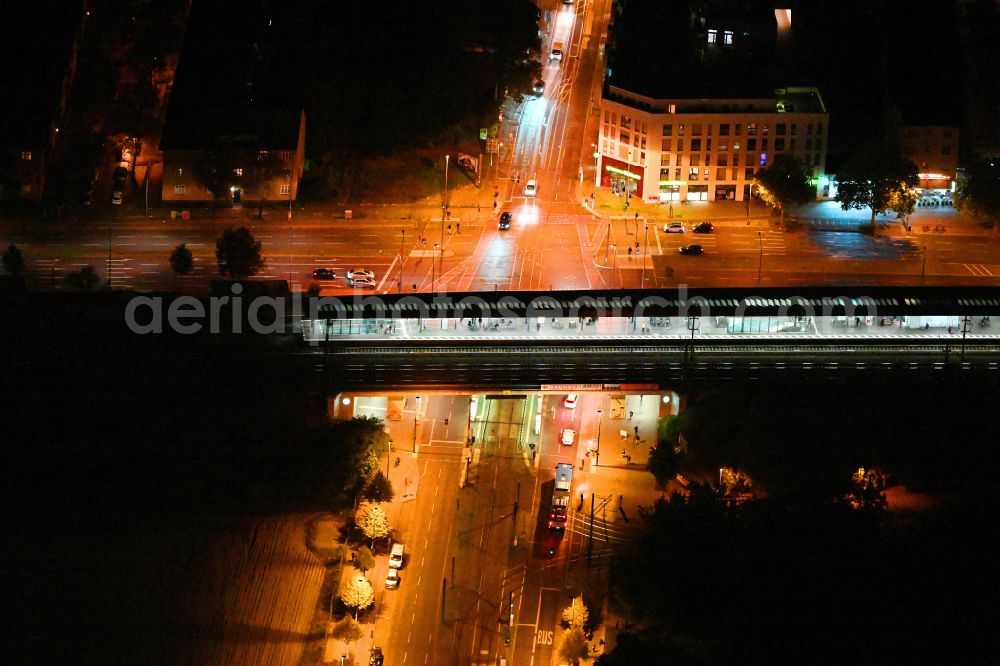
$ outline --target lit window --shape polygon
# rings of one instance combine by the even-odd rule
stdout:
[[[280,194],[285,195],[289,195],[291,192],[291,188],[289,184],[282,184],[280,190]]]
[[[241,168],[234,168],[234,175],[238,176],[242,176],[243,174],[243,169]]]
[[[622,128],[631,129],[632,120],[629,116],[622,115],[620,124]]]
[[[174,193],[178,195],[182,195],[186,194],[186,185],[182,184],[176,184],[174,187]]]
[[[707,42],[711,44],[717,43],[717,29],[709,29],[707,36]]]
[[[760,158],[760,166],[765,166],[767,161],[767,153],[761,153]]]
[[[689,168],[689,180],[697,181],[699,178],[699,169],[695,167]]]
[[[32,159],[32,152],[30,151],[22,151],[21,154],[21,159],[24,161],[31,161]]]
[[[724,33],[723,43],[726,45],[733,45],[733,31],[725,30]]]
[[[177,177],[182,177],[183,175],[183,168],[178,168],[176,173]]]

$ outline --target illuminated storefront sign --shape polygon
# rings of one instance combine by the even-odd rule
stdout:
[[[635,174],[626,170],[611,166],[605,166],[605,169],[610,172],[619,175],[635,180],[641,180],[642,176],[639,174]]]

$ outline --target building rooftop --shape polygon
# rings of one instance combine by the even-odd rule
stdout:
[[[298,0],[278,4],[267,0],[215,0],[194,3],[178,65],[175,82],[171,92],[161,143],[163,149],[195,149],[210,146],[237,146],[264,150],[290,147],[296,144],[302,106],[295,77],[300,54],[296,47],[297,22],[303,15]]]
[[[775,90],[773,96],[764,98],[685,99],[670,98],[664,99],[656,99],[610,85],[604,94],[604,98],[654,113],[719,114],[762,113],[826,113],[826,109],[818,90],[814,88],[787,87]]]
[[[0,115],[0,139],[7,147],[29,149],[45,143],[61,94],[61,88],[69,66],[75,40],[84,19],[85,3],[81,0],[67,0],[63,2],[12,2],[4,4],[3,19],[0,23],[0,61],[5,66],[0,82],[0,96],[6,107]]]
[[[619,0],[620,12],[615,18],[608,49],[609,67],[608,84],[655,98],[750,98],[766,96],[775,85],[771,78],[777,31],[775,12],[772,3],[759,0],[672,0],[668,2],[646,2],[642,0]]]

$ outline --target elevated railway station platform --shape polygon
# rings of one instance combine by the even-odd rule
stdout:
[[[306,343],[389,348],[411,348],[457,345],[465,349],[502,346],[575,347],[607,346],[612,347],[700,344],[767,344],[872,343],[906,346],[917,344],[948,345],[959,343],[1000,348],[1000,288],[896,288],[840,287],[801,289],[721,289],[474,293],[365,296],[349,299],[319,299],[301,322],[301,336]]]

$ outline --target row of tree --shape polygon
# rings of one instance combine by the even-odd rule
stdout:
[[[874,232],[876,216],[891,212],[902,218],[912,214],[919,198],[917,190],[919,179],[916,165],[904,156],[893,146],[874,145],[856,154],[837,174],[837,200],[843,209],[870,209],[870,227]],[[764,203],[781,211],[783,220],[785,209],[814,200],[815,190],[802,163],[793,155],[779,154],[768,167],[757,172],[754,180],[756,196]],[[974,160],[959,179],[958,204],[989,226],[1000,225],[1000,156]]]
[[[874,232],[876,216],[890,211],[902,218],[912,213],[919,197],[915,189],[919,183],[916,165],[902,155],[896,147],[875,145],[856,154],[837,175],[837,200],[843,209],[871,209],[870,227]],[[755,173],[756,194],[762,202],[781,211],[783,220],[785,209],[815,200],[815,188],[801,162],[793,155],[777,154],[771,165]]]
[[[246,227],[225,230],[216,243],[216,257],[219,274],[237,279],[244,279],[259,274],[267,266],[261,252],[261,244]],[[180,278],[189,274],[194,270],[194,257],[185,242],[172,249],[169,260],[172,271]],[[99,284],[99,278],[94,268],[88,265],[66,275],[65,279],[68,285],[82,291],[91,291]],[[14,244],[10,244],[0,256],[5,271],[8,275],[23,276],[26,269],[26,263],[23,251]]]

